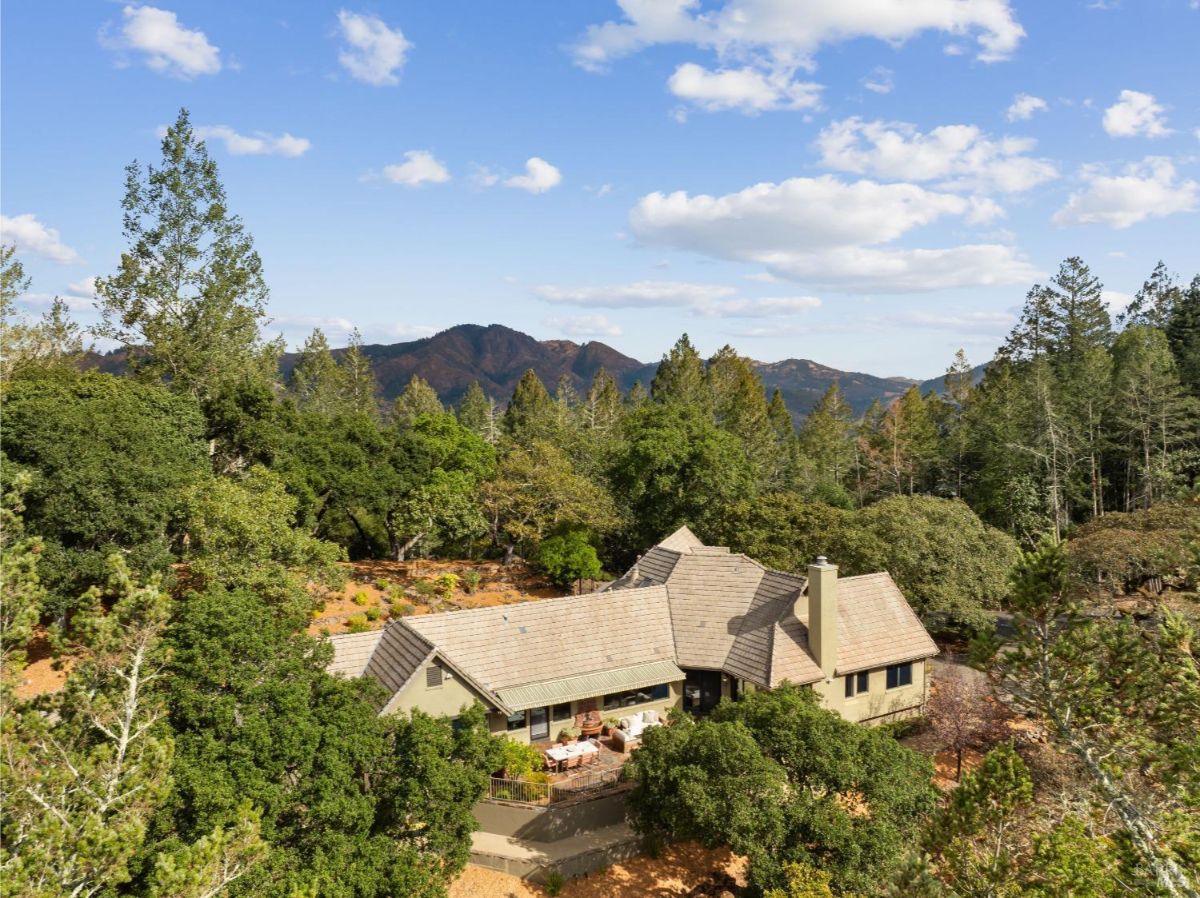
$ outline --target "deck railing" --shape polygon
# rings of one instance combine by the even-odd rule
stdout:
[[[611,788],[620,782],[623,774],[623,768],[619,767],[582,773],[557,783],[533,783],[520,780],[491,777],[489,785],[489,799],[534,804],[549,804],[576,798]]]

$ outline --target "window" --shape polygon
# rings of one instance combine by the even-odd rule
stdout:
[[[845,679],[845,698],[851,698],[858,694],[869,693],[869,671],[864,671],[853,675],[848,675]]]
[[[661,684],[638,690],[633,690],[605,695],[603,701],[603,711],[619,710],[624,707],[646,703],[653,701],[663,700],[669,697],[670,691],[670,684]]]
[[[549,739],[550,732],[549,713],[549,709],[545,707],[537,707],[529,710],[530,730],[530,740],[535,742]]]
[[[524,729],[526,725],[526,714],[523,710],[507,717],[506,730],[509,732]]]
[[[911,685],[912,683],[912,663],[893,665],[886,668],[886,683],[887,689],[891,689]]]
[[[571,702],[553,705],[552,714],[553,721],[557,722],[573,718]]]
[[[437,688],[443,686],[443,670],[439,665],[433,664],[426,669],[426,688]]]

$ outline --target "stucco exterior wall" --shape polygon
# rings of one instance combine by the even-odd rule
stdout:
[[[823,706],[838,712],[847,719],[854,722],[884,722],[889,719],[898,719],[920,713],[926,696],[927,662],[920,660],[912,662],[912,685],[886,689],[886,667],[869,671],[869,690],[848,699],[845,695],[845,676],[836,676],[831,680],[814,683],[812,687],[821,697]]]
[[[458,679],[451,671],[445,670],[442,685],[433,687],[426,687],[426,665],[412,679],[407,686],[395,695],[384,709],[384,713],[404,713],[417,708],[433,716],[457,717],[463,708],[479,701],[487,705],[486,701]]]

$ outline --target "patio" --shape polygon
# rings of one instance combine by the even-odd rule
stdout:
[[[582,762],[579,766],[568,769],[548,770],[551,783],[558,784],[574,778],[583,773],[598,773],[621,768],[631,755],[614,746],[613,741],[610,737],[603,737],[594,737],[591,741],[598,749],[595,759],[589,762]],[[559,747],[558,743],[553,741],[534,742],[532,746],[544,755],[550,749]]]

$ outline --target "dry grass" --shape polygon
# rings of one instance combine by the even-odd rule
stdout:
[[[611,867],[567,882],[559,894],[561,898],[680,898],[684,896],[717,895],[731,883],[742,889],[746,884],[747,861],[724,849],[706,849],[694,843],[682,843],[667,848],[657,859],[642,855]],[[547,894],[544,889],[513,876],[470,866],[449,890],[449,898],[544,898]]]

